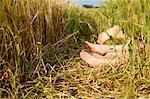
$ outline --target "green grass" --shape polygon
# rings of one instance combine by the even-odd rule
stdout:
[[[149,49],[150,41],[150,4],[148,0],[110,0],[98,9],[84,9],[84,8],[72,5],[62,4],[58,1],[50,0],[0,0],[0,19],[1,17],[0,24],[0,98],[21,99],[19,98],[28,99],[39,99],[43,98],[50,99],[92,99],[111,98],[136,99],[139,97],[146,98],[150,98],[149,94],[150,94],[150,48]],[[103,66],[91,68],[79,58],[79,53],[81,49],[85,49],[84,45],[84,41],[87,40],[94,43],[96,41],[98,33],[99,33],[113,26],[114,25],[120,25],[126,36],[126,41],[120,41],[126,43],[130,40],[129,48],[130,46],[130,57],[129,62],[121,65],[113,66]],[[107,42],[108,43],[121,43],[118,39],[117,41]]]

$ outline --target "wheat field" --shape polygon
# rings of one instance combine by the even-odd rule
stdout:
[[[57,0],[0,0],[0,98],[17,99],[138,99],[150,99],[150,22],[150,4],[148,0],[107,0],[100,8],[94,9],[88,9],[72,4],[64,4]],[[115,25],[119,25],[122,29],[126,37],[126,41],[115,40],[105,43],[110,44],[125,43],[129,42],[129,47],[130,57],[128,62],[124,64],[119,64],[115,67],[110,65],[91,68],[79,57],[79,52],[83,49],[87,50],[84,45],[84,41],[89,41],[95,43],[97,38],[98,34]]]

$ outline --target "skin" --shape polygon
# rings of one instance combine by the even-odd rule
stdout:
[[[112,64],[110,65],[115,64],[117,64],[119,61],[120,60],[116,57],[110,57],[112,58],[105,56],[96,56],[91,54],[87,52],[82,50],[80,53],[80,57],[87,63],[91,66],[93,67],[107,64]]]
[[[128,60],[129,54],[128,50],[128,46],[124,47],[123,45],[101,45],[107,40],[111,38],[105,33],[107,32],[102,32],[99,36],[97,42],[100,44],[94,44],[87,41],[85,41],[86,46],[88,47],[90,52],[87,52],[82,50],[80,53],[80,55],[81,59],[82,59],[91,66],[94,67],[94,66],[98,66],[108,64],[114,65],[112,64],[118,64],[119,62],[123,62]],[[116,38],[120,38],[124,39],[124,36],[122,32],[118,26],[115,26],[111,28],[106,31],[110,33],[109,34]]]
[[[106,45],[94,44],[87,41],[85,41],[85,43],[88,47],[91,52],[100,54],[101,55],[105,54],[112,51],[120,51],[128,49],[129,48],[124,48],[123,45]]]
[[[111,38],[109,37],[112,36],[114,38],[120,39],[124,39],[125,37],[122,31],[119,26],[116,25],[111,28],[107,30],[106,31],[99,34],[97,42],[98,44],[102,44]]]
[[[93,49],[89,49],[92,51],[89,52],[83,51],[83,49],[80,53],[80,57],[87,63],[91,66],[93,67],[102,65],[109,64],[114,65],[119,63],[120,62],[127,61],[129,56],[128,47],[124,48],[125,49],[121,48],[124,46],[120,45],[116,45],[116,50],[108,50],[108,51],[105,55],[101,56],[103,55],[98,53],[101,53],[101,51],[102,50],[98,50],[96,51],[100,51],[100,52],[96,53],[97,52],[93,52]],[[113,47],[115,46],[109,45],[103,45],[93,44],[92,48],[93,48],[95,49],[94,45],[95,46],[97,46],[97,47],[96,49],[97,49],[101,47],[102,46],[104,48],[108,48],[108,49]]]

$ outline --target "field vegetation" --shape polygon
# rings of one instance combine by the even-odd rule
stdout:
[[[63,4],[58,0],[0,0],[0,72],[0,98],[21,99],[72,99],[99,99],[103,98],[122,99],[133,99],[142,98],[146,99],[150,98],[150,47],[150,4],[149,0],[107,0],[100,8],[94,9],[88,9],[70,4]],[[92,68],[88,66],[85,62],[83,62],[79,56],[80,49],[86,49],[84,45],[85,40],[95,43],[99,33],[115,25],[119,25],[122,29],[126,36],[126,41],[114,40],[105,43],[110,44],[129,43],[130,58],[127,64],[119,64],[116,66],[100,66]]]

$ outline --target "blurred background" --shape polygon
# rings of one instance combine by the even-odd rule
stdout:
[[[101,5],[104,1],[105,0],[74,0],[74,2],[80,5],[90,5],[97,6]]]

